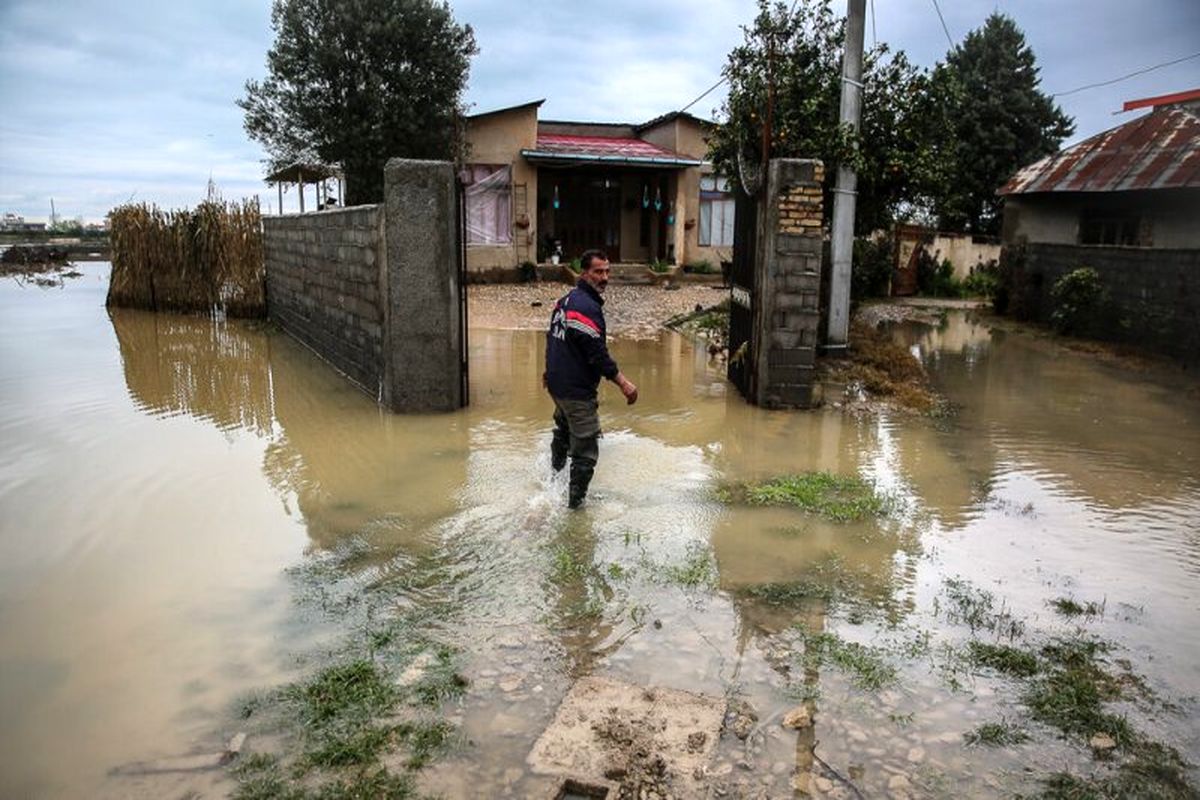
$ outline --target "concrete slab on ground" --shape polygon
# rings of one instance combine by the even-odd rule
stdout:
[[[643,788],[656,790],[661,796],[690,797],[703,795],[705,769],[717,743],[725,710],[724,699],[679,690],[640,686],[602,677],[586,677],[578,680],[563,700],[553,720],[534,745],[526,761],[534,772],[585,779],[612,780],[633,791],[633,797]]]

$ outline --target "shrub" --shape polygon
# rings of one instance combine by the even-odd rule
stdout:
[[[697,274],[713,274],[717,272],[710,261],[706,260],[701,260],[684,265],[683,271],[686,273]]]
[[[537,279],[536,265],[527,259],[518,266],[518,277],[521,282],[526,283],[534,281]]]
[[[918,290],[922,295],[936,297],[960,297],[963,293],[962,284],[953,277],[953,266],[949,260],[944,259],[940,262],[926,251],[922,249],[917,258]]]
[[[1055,282],[1051,289],[1050,295],[1052,306],[1050,323],[1059,334],[1084,334],[1096,328],[1098,316],[1106,299],[1106,292],[1099,275],[1093,268],[1081,267],[1068,273]]]
[[[976,266],[961,287],[966,295],[977,297],[995,298],[1001,283],[1000,269],[997,261],[992,260]]]
[[[891,237],[881,237],[876,239],[864,238],[855,240],[853,247],[853,267],[851,275],[851,298],[854,303],[867,298],[886,296],[893,267],[893,243]]]

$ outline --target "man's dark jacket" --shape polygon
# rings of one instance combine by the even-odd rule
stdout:
[[[606,342],[606,325],[602,309],[603,299],[589,283],[581,278],[574,289],[556,303],[547,335],[546,368],[547,387],[552,396],[564,399],[595,399],[600,378],[614,379],[618,373],[618,366],[608,353]]]

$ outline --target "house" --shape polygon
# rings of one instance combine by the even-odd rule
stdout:
[[[546,263],[558,252],[567,261],[589,248],[604,248],[614,263],[647,263],[658,260],[682,265],[706,261],[714,269],[732,256],[734,199],[724,178],[715,175],[707,159],[706,133],[713,123],[676,111],[639,124],[544,120],[539,118],[540,100],[467,117],[467,165],[462,175],[466,188],[467,267],[475,279],[505,276],[524,262]]]
[[[1172,352],[1200,351],[1200,89],[1126,102],[1124,111],[1149,109],[1148,113],[1084,140],[1018,171],[999,192],[1004,198],[1003,240],[1008,250],[1021,244],[1024,287],[1016,300],[1028,317],[1046,318],[1051,311],[1047,297],[1055,281],[1068,272],[1086,265],[1099,273],[1115,317],[1113,338],[1132,338]]]

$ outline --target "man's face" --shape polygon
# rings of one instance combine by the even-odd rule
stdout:
[[[582,273],[582,277],[600,293],[604,292],[608,284],[611,268],[608,261],[593,259],[589,268]]]

